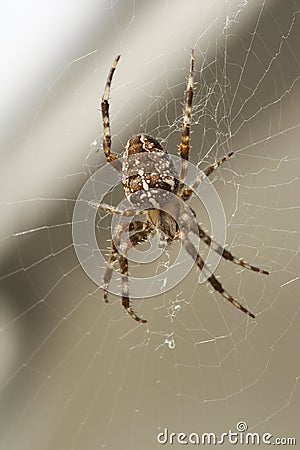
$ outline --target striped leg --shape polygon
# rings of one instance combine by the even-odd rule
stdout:
[[[112,240],[112,245],[110,257],[106,268],[103,280],[104,301],[108,304],[108,290],[109,284],[111,280],[113,269],[115,264],[118,259],[118,251],[113,241]]]
[[[124,255],[119,253],[117,246],[120,246],[121,233],[127,230],[124,228],[120,228],[115,238],[116,244],[112,240],[112,248],[110,258],[105,272],[103,290],[104,288],[104,301],[108,303],[108,289],[111,279],[114,265],[118,260],[121,272],[121,285],[122,305],[131,316],[137,321],[141,323],[145,323],[148,321],[139,317],[138,317],[130,305],[128,274],[128,260],[126,254],[129,249],[141,242],[146,241],[151,230],[147,229],[143,229],[146,224],[143,222],[132,222],[129,226],[130,231],[141,230],[129,237],[130,239],[125,248],[123,247]],[[125,228],[129,228],[127,224]]]
[[[120,244],[121,234],[128,230],[130,228],[130,224],[126,223],[127,224],[120,225],[116,234],[111,244],[111,251],[109,259],[107,265],[103,280],[104,300],[108,304],[108,290],[109,284],[111,280],[114,267],[115,263],[118,262],[120,266],[120,254],[118,248]],[[108,206],[110,205],[105,205]]]
[[[131,209],[122,210],[118,209],[113,206],[106,204],[102,203],[102,204],[97,205],[99,210],[113,214],[119,215],[122,216],[133,216],[145,214],[145,210]]]
[[[206,177],[210,176],[214,171],[226,161],[234,154],[234,152],[230,152],[216,162],[212,165],[207,168],[199,178],[195,181],[191,187],[188,187],[183,190],[181,197],[183,201],[187,201],[198,187],[205,178]]]
[[[193,84],[194,72],[194,50],[192,49],[191,51],[189,76],[187,86],[184,106],[183,113],[183,126],[181,134],[180,155],[182,159],[182,166],[180,178],[180,186],[179,190],[181,191],[184,185],[184,181],[186,176],[187,168],[187,163],[189,156],[190,142],[190,122],[192,106],[193,94],[194,88]]]
[[[126,310],[131,316],[134,319],[138,322],[142,323],[146,323],[147,321],[148,320],[142,319],[136,315],[135,311],[131,308],[130,303],[129,293],[128,272],[128,261],[126,256],[120,255],[119,260],[121,272],[121,284],[122,304],[123,306]]]
[[[119,254],[117,249],[113,240],[112,239],[112,244],[110,256],[107,265],[103,279],[104,301],[108,304],[108,289],[111,279],[114,266],[118,260]],[[145,228],[148,225],[144,222],[138,221],[134,221],[129,224],[129,231],[139,231],[129,238],[133,246],[137,245],[140,242],[146,240],[149,234],[149,230]]]
[[[222,285],[216,278],[209,270],[205,264],[203,260],[190,240],[189,240],[187,232],[182,230],[181,233],[181,239],[184,246],[186,250],[192,257],[195,261],[197,265],[207,278],[208,281],[215,290],[222,295],[222,297],[232,303],[235,307],[239,309],[252,318],[255,318],[254,314],[252,313],[242,305],[229,294],[225,290]]]
[[[147,230],[140,231],[131,236],[126,248],[125,250],[123,246],[124,255],[119,254],[119,261],[121,272],[121,284],[122,304],[128,313],[134,319],[138,322],[142,323],[146,323],[148,321],[137,316],[135,312],[130,305],[129,291],[128,272],[128,260],[126,254],[129,249],[134,246],[143,241],[146,241],[149,235],[149,229],[145,229]]]
[[[110,70],[105,87],[104,92],[102,99],[101,106],[103,126],[104,135],[103,140],[103,147],[106,158],[108,162],[113,161],[117,159],[117,155],[111,153],[111,133],[110,129],[109,108],[109,101],[110,89],[113,76],[119,60],[121,55],[118,55],[115,59]]]
[[[251,265],[239,258],[235,257],[232,253],[225,249],[219,244],[212,239],[201,227],[199,223],[198,226],[198,232],[194,234],[199,235],[200,239],[217,253],[225,259],[230,261],[237,265],[241,266],[252,271],[267,275],[270,273],[267,271],[259,268],[255,266]],[[194,231],[196,230],[191,230]]]

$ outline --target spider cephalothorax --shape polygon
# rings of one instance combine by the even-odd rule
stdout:
[[[180,155],[182,159],[182,168],[179,174],[170,156],[157,140],[145,134],[136,135],[128,141],[123,153],[123,164],[114,166],[122,171],[122,181],[126,197],[133,206],[132,209],[121,210],[105,204],[99,206],[100,210],[124,216],[132,216],[138,219],[118,228],[113,240],[111,253],[104,277],[104,298],[107,303],[108,286],[111,279],[114,264],[118,262],[121,274],[122,304],[127,311],[136,321],[144,323],[147,321],[139,318],[130,306],[128,279],[128,262],[126,254],[129,249],[148,239],[156,232],[169,244],[174,240],[181,240],[185,249],[194,260],[199,269],[204,272],[210,285],[227,300],[250,317],[255,317],[252,313],[226,292],[222,285],[211,272],[189,238],[189,233],[196,234],[202,241],[225,259],[250,270],[268,275],[267,271],[251,265],[233,255],[212,239],[196,221],[196,216],[192,209],[185,203],[192,195],[195,189],[201,182],[203,178],[197,179],[191,187],[185,186],[185,178],[189,154],[190,120],[193,96],[194,54],[192,49],[191,54],[189,75],[183,112],[183,125],[181,134]],[[102,99],[101,107],[104,132],[103,145],[105,155],[108,162],[118,162],[117,155],[111,152],[111,139],[109,115],[109,96],[112,77],[121,56],[117,56],[110,70]],[[230,152],[203,172],[207,177],[234,154]],[[125,245],[121,245],[121,237],[123,232],[130,232],[129,240]],[[122,246],[122,252],[118,251]]]
[[[179,175],[171,158],[158,141],[149,136],[144,134],[140,134],[129,140],[124,150],[123,157],[122,178],[125,194],[130,203],[136,207],[144,209],[147,213],[148,218],[153,227],[162,233],[167,242],[170,242],[175,236],[178,229],[178,224],[174,215],[175,211],[172,211],[173,197],[169,193],[177,195],[179,186]]]

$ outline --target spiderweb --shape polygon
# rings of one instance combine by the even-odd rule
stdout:
[[[2,162],[1,237],[1,420],[0,449],[35,449],[158,448],[157,435],[165,429],[177,433],[224,433],[243,420],[250,431],[300,439],[297,424],[299,404],[299,230],[299,148],[300,9],[298,1],[192,1],[184,5],[180,1],[146,2],[141,1],[86,3],[78,35],[60,51],[60,59],[37,90],[32,89],[33,97],[7,125]],[[145,132],[160,140],[172,154],[176,154],[180,138],[183,94],[185,88],[191,47],[195,48],[196,61],[191,160],[201,170],[234,149],[236,155],[213,174],[212,181],[221,199],[226,217],[227,246],[233,254],[270,271],[269,277],[250,272],[223,260],[215,271],[226,290],[257,315],[252,321],[220,297],[209,285],[198,283],[199,274],[195,268],[174,288],[152,298],[134,299],[135,310],[149,322],[140,326],[125,314],[118,296],[110,294],[110,304],[105,306],[101,289],[91,281],[78,262],[72,242],[72,214],[77,196],[85,182],[105,163],[101,149],[102,131],[97,108],[108,70],[116,54],[121,53],[122,57],[114,79],[111,96],[111,121],[114,151],[121,152],[128,138],[140,132]],[[151,264],[131,263],[130,273],[142,279],[163,272],[174,260],[179,248],[175,246]],[[95,226],[99,248],[104,253],[108,252],[110,233],[110,216],[97,216]],[[192,198],[191,203],[204,227],[210,231],[209,217],[199,202]],[[117,205],[123,193],[119,186],[107,194],[104,202]],[[204,244],[200,246],[202,256],[207,254]],[[172,448],[182,448],[175,438]],[[232,448],[228,441],[222,448]]]

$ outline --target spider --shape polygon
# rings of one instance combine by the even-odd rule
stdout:
[[[180,176],[167,152],[155,138],[145,134],[139,134],[129,139],[123,152],[123,163],[111,150],[111,137],[109,111],[109,99],[111,83],[121,55],[116,56],[109,72],[104,91],[101,104],[104,137],[103,138],[103,149],[107,162],[113,162],[115,166],[122,174],[122,181],[126,197],[136,209],[121,210],[107,204],[100,204],[99,209],[107,213],[140,218],[144,216],[144,220],[131,221],[127,228],[120,225],[112,242],[110,255],[103,280],[104,300],[108,304],[108,289],[115,263],[119,265],[121,276],[121,285],[122,305],[133,319],[143,324],[148,321],[140,318],[130,306],[127,251],[142,242],[148,241],[154,233],[159,233],[167,244],[171,244],[175,240],[180,240],[188,254],[193,258],[198,268],[206,274],[207,280],[220,295],[250,317],[255,318],[253,314],[229,294],[215,276],[209,269],[188,236],[190,232],[196,234],[203,242],[226,260],[255,272],[268,275],[268,271],[254,266],[235,256],[212,239],[195,220],[196,216],[194,212],[185,202],[190,199],[195,189],[201,183],[201,179],[197,179],[191,187],[185,185],[184,181],[187,169],[190,145],[190,123],[194,88],[193,84],[194,74],[194,52],[192,48],[190,58],[190,65],[183,111],[183,122],[181,134],[180,153],[182,165]],[[203,175],[208,177],[219,167],[232,156],[234,152],[230,152],[205,170]],[[126,231],[131,233],[122,252],[119,251],[122,233]]]

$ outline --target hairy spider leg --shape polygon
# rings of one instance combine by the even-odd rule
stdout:
[[[104,276],[103,290],[104,292],[104,301],[108,304],[108,290],[113,271],[113,267],[116,262],[119,263],[121,274],[121,285],[122,305],[131,316],[137,321],[141,323],[145,323],[148,321],[138,317],[130,305],[129,291],[128,274],[128,260],[126,254],[128,250],[139,243],[147,240],[152,230],[146,227],[144,222],[137,221],[126,224],[120,227],[116,234],[115,238],[112,242],[111,252]],[[117,246],[120,246],[121,234],[128,230],[130,231],[141,230],[129,237],[129,241],[122,246],[123,254],[119,253]]]
[[[101,104],[103,127],[104,136],[103,137],[103,147],[106,158],[108,162],[115,161],[118,157],[117,155],[111,152],[111,132],[110,128],[109,107],[109,101],[110,89],[113,77],[115,71],[120,58],[119,54],[115,59],[112,65],[107,79]]]
[[[205,177],[209,177],[212,173],[226,161],[234,154],[234,152],[230,152],[210,166],[205,170],[204,171],[202,175],[197,178],[191,187],[186,187],[183,191],[181,195],[182,201],[186,201],[191,197],[193,193],[198,187],[202,182]]]
[[[190,141],[190,126],[192,106],[194,87],[194,49],[192,49],[190,59],[190,68],[186,91],[185,96],[185,100],[183,112],[183,125],[181,134],[180,155],[182,159],[182,165],[180,177],[180,182],[179,193],[183,188],[187,170],[187,162],[189,157]]]
[[[114,266],[115,263],[118,259],[118,251],[113,241],[112,242],[111,251],[109,259],[106,268],[103,279],[103,294],[104,302],[108,304],[108,290],[111,279]]]
[[[102,203],[98,205],[98,209],[104,212],[108,212],[109,213],[118,215],[123,216],[134,216],[141,215],[145,214],[145,210],[131,209],[122,210],[118,209],[113,206],[106,204]]]
[[[147,319],[142,319],[138,316],[137,316],[135,312],[130,305],[129,289],[128,276],[128,260],[126,255],[127,251],[131,247],[136,245],[141,242],[147,240],[150,232],[150,230],[146,230],[135,233],[130,239],[129,246],[123,249],[124,255],[119,255],[120,266],[121,272],[121,284],[122,304],[130,316],[138,322],[141,323],[147,323]]]
[[[222,285],[217,279],[209,270],[207,266],[205,265],[204,261],[199,254],[193,244],[188,237],[188,232],[182,229],[181,230],[181,240],[185,249],[195,261],[198,267],[204,274],[207,278],[207,280],[211,285],[214,289],[216,291],[221,294],[223,298],[224,298],[234,305],[237,308],[252,318],[255,318],[255,315],[252,313],[242,305],[229,294],[227,292]]]
[[[198,224],[197,231],[191,227],[191,229],[194,233],[200,237],[200,239],[214,251],[225,259],[245,268],[258,273],[269,275],[269,272],[265,270],[255,266],[251,265],[243,260],[242,258],[238,258],[211,238],[206,232],[202,229],[200,224]]]
[[[118,262],[118,251],[113,240],[112,240],[110,257],[109,258],[103,279],[104,301],[108,304],[108,290],[109,284],[111,280],[113,269],[116,262]],[[147,223],[139,221],[134,221],[129,224],[129,231],[142,231],[146,229]],[[134,242],[133,246],[137,244],[135,236],[140,235],[137,233],[129,238]]]

